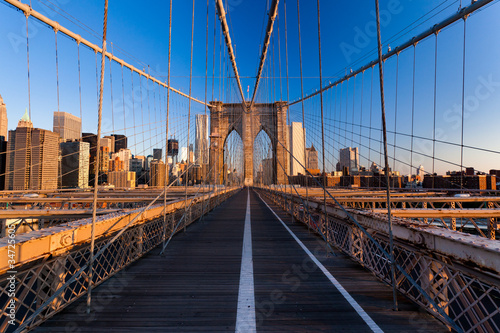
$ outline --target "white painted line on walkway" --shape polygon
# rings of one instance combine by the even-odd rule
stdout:
[[[254,291],[253,261],[252,254],[251,218],[250,211],[250,193],[248,188],[247,204],[244,231],[242,255],[240,278],[236,324],[236,332],[256,332],[255,300]]]
[[[383,333],[383,331],[371,318],[352,297],[332,275],[319,261],[300,240],[288,227],[274,211],[258,194],[260,198],[290,234],[308,255],[311,259],[322,271],[325,275],[350,304],[370,328],[374,332],[379,333]]]

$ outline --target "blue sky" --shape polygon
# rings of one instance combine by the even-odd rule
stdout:
[[[389,150],[395,168],[407,173],[404,163],[423,164],[427,172],[432,169],[432,154],[439,159],[433,164],[436,172],[460,169],[450,163],[460,164],[463,33],[463,22],[458,22],[438,34],[436,125],[433,126],[435,37],[431,37],[415,46],[415,86],[413,90],[413,47],[400,54],[398,66],[398,91],[396,104],[396,56],[385,63],[387,120],[389,130],[399,134],[389,133]],[[467,19],[465,93],[468,104],[465,110],[464,145],[475,148],[464,148],[464,164],[485,171],[499,167],[498,134],[500,95],[500,44],[498,40],[500,5],[496,2]],[[380,161],[379,133],[376,128],[380,128],[380,104],[377,85],[371,86],[371,70],[325,93],[326,145],[327,170],[337,162],[339,147],[360,145],[362,165]],[[142,99],[138,90],[140,77],[124,70],[123,88],[120,65],[106,63],[103,132],[124,132],[132,138],[133,151],[138,154],[148,153],[150,147],[162,145],[165,114],[164,91],[142,80]],[[141,2],[129,0],[115,1],[109,1],[108,45],[117,56],[146,71],[164,82],[167,72],[168,30],[168,1]],[[339,1],[321,0],[322,65],[325,84],[375,59],[376,38],[369,34],[374,24],[374,1]],[[10,130],[14,128],[28,105],[25,32],[25,17],[2,2],[0,6],[0,44],[0,93],[7,104]],[[32,117],[35,127],[52,129],[52,112],[58,109],[55,58],[55,38],[52,30],[30,19],[30,61]],[[267,20],[267,0],[228,0],[229,24],[244,92],[249,85],[251,97]],[[462,1],[400,0],[381,0],[382,37],[393,48],[455,13]],[[32,0],[33,8],[94,43],[100,44],[99,36],[102,32],[103,1],[47,0]],[[188,93],[189,86],[192,1],[173,0],[172,66],[172,86]],[[59,109],[80,116],[77,52],[76,42],[58,34],[59,82]],[[316,1],[300,1],[304,88],[308,94],[319,87],[317,14]],[[258,95],[259,101],[286,100],[285,31],[284,1],[279,2],[279,38],[277,20],[264,76],[279,76],[278,42],[281,49],[281,93],[279,80],[263,79]],[[83,131],[95,132],[97,108],[95,53],[80,46]],[[205,100],[205,59],[207,2],[198,0],[195,5],[195,22],[192,96]],[[287,0],[286,7],[290,101],[300,97],[297,9],[297,1]],[[210,0],[208,11],[208,100],[212,99],[212,58],[215,53],[214,100],[223,95],[225,101],[240,101],[232,79],[224,92],[219,92],[219,20],[214,51],[214,2]],[[182,142],[187,140],[186,124],[188,103],[185,99],[173,96],[170,129]],[[306,123],[308,143],[320,147],[319,99],[315,98],[306,103]],[[290,120],[303,121],[300,104],[290,109]],[[206,108],[192,102],[192,113],[202,113]],[[432,137],[452,144],[432,143]],[[191,126],[190,143],[195,139]],[[226,59],[223,72],[230,66]]]

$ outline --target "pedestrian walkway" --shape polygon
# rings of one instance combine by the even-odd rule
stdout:
[[[46,332],[251,332],[405,332],[448,331],[442,324],[402,297],[399,298],[401,312],[392,311],[392,289],[378,281],[372,274],[339,253],[327,255],[324,243],[301,224],[293,224],[285,213],[266,203],[251,189],[244,189],[210,213],[201,221],[196,222],[174,238],[167,249],[165,258],[159,255],[159,249],[153,251],[93,291],[93,310],[91,315],[86,314],[85,299],[79,300],[36,330]]]

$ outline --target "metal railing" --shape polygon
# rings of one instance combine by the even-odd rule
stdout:
[[[5,332],[13,331],[28,320],[27,330],[35,327],[54,315],[82,296],[86,294],[88,287],[88,272],[85,268],[88,262],[90,253],[90,244],[86,242],[55,253],[49,253],[34,258],[15,267],[15,290],[16,314],[13,319],[9,317],[9,294],[10,274],[4,270],[0,277],[0,331]],[[236,193],[239,188],[222,190],[210,195],[204,200],[193,199],[186,215],[182,205],[167,204],[167,212],[170,205],[174,208],[167,214],[167,226],[164,225],[162,204],[152,206],[150,210],[157,210],[156,215],[138,220],[113,242],[108,242],[119,233],[119,229],[96,240],[95,249],[96,254],[105,249],[94,261],[92,281],[94,286],[101,284],[121,270],[140,258],[163,242],[164,238],[169,238],[177,222],[182,219],[182,226],[177,231],[192,223]],[[51,302],[41,312],[40,306],[47,302]],[[9,320],[14,320],[15,325],[10,325]],[[81,274],[75,279],[75,274]],[[35,312],[39,313],[32,317]]]
[[[457,325],[454,329],[466,332],[500,332],[500,279],[498,273],[486,268],[480,269],[476,263],[469,265],[448,255],[433,251],[395,237],[394,255],[397,265],[407,273],[396,272],[396,289],[450,327],[449,321],[437,310],[436,305]],[[381,250],[379,244],[386,252],[390,251],[388,235],[377,230],[370,230],[372,240],[364,234],[356,224],[343,216],[334,216],[330,211],[324,215],[321,203],[311,202],[311,206],[306,211],[300,198],[269,189],[258,190],[270,200],[288,212],[292,211],[295,219],[302,222],[326,239],[330,245],[336,248],[372,272],[381,280],[390,285],[391,281],[390,261]],[[327,221],[323,220],[325,215],[328,215]],[[415,283],[409,281],[409,276]],[[433,300],[429,302],[428,295]],[[491,240],[483,241],[496,242]]]

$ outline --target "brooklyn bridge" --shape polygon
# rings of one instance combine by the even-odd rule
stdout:
[[[500,227],[500,151],[498,147],[500,91],[499,0],[427,1],[378,0],[349,4],[327,1],[272,0],[260,1],[224,0],[147,2],[102,0],[83,4],[62,0],[1,0],[0,111],[0,331],[5,332],[264,332],[500,332],[500,246],[497,231]]]

